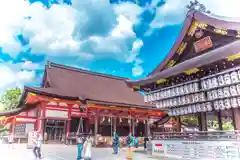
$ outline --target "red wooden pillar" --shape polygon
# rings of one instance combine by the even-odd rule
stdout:
[[[176,130],[177,132],[181,132],[181,118],[182,117],[178,116],[176,118]]]
[[[16,116],[14,116],[11,121],[10,131],[10,135],[13,140],[14,140],[14,134],[16,122]]]
[[[68,115],[67,126],[66,133],[66,137],[69,137],[70,130],[71,122],[71,118],[72,106],[74,105],[68,105]]]
[[[233,111],[234,127],[235,130],[240,130],[240,108],[234,108]]]
[[[88,117],[85,121],[85,129],[86,133],[89,133],[89,119]]]
[[[113,131],[116,132],[117,130],[117,117],[113,117]]]
[[[46,113],[46,108],[44,103],[41,103],[38,107],[38,111],[37,111],[39,115],[38,114],[37,123],[37,130],[43,137],[44,132],[43,134],[44,130],[44,121]]]

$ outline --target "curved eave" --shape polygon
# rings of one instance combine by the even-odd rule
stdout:
[[[240,29],[240,19],[238,20],[231,18],[223,17],[225,18],[215,16],[210,14],[206,14],[195,10],[190,10],[187,14],[183,24],[183,26],[178,37],[175,42],[173,46],[164,60],[147,76],[150,76],[155,74],[158,72],[162,71],[162,69],[166,66],[169,61],[173,56],[177,50],[183,40],[189,29],[193,21],[194,20],[202,22],[215,27],[218,28],[233,30],[235,30],[239,31]]]
[[[129,108],[130,107],[134,107],[139,109],[143,109],[156,110],[163,113],[162,111],[157,108],[153,105],[149,105],[149,104],[144,105],[128,104],[123,103],[111,102],[97,101],[95,100],[86,100],[88,104],[92,104],[90,103],[97,104],[112,105],[117,106]]]
[[[60,98],[70,100],[84,100],[84,98],[82,97],[67,96],[63,94],[57,90],[53,88],[38,88],[24,87],[24,92],[28,93],[29,92],[41,95],[48,96],[56,98]]]
[[[0,112],[0,116],[15,116],[24,111],[30,110],[35,108],[40,102],[37,102],[33,104],[22,104],[22,103],[18,105],[18,108],[7,111]]]
[[[69,100],[77,100],[81,101],[81,103],[85,104],[89,103],[88,104],[92,103],[93,104],[107,105],[111,105],[125,107],[132,107],[148,109],[157,110],[155,106],[147,104],[140,105],[134,104],[129,104],[114,102],[109,102],[96,100],[90,97],[80,96],[82,97],[66,96],[62,94],[57,90],[53,88],[37,88],[25,87],[24,90],[25,95],[29,92],[41,95],[57,98]]]
[[[182,73],[186,70],[203,66],[220,60],[227,58],[227,57],[240,52],[240,40],[239,40],[226,45],[221,47],[217,49],[211,51],[207,53],[193,58],[177,65],[168,69],[166,69],[152,76],[147,77],[143,79],[135,81],[127,81],[128,85],[133,86],[140,86],[152,83],[160,79],[164,78],[168,78],[172,76],[177,75]]]

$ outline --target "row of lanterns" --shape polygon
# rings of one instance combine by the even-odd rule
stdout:
[[[214,88],[223,86],[228,85],[234,84],[240,82],[240,69],[235,69],[234,71],[230,71],[226,73],[223,74],[223,73],[217,76],[214,76],[214,77],[202,80],[201,81],[201,86],[203,90],[211,89]]]
[[[158,101],[159,100],[168,98],[172,97],[179,96],[186,94],[198,92],[199,90],[199,86],[197,82],[193,82],[195,83],[182,84],[181,86],[176,87],[172,87],[168,89],[164,89],[156,91],[151,92],[146,94],[144,97],[144,101],[147,103],[154,101]]]
[[[189,105],[193,103],[202,102],[206,100],[206,96],[204,90],[206,90],[207,96],[207,100],[213,100],[221,98],[226,98],[228,97],[240,95],[240,68],[235,68],[237,69],[232,69],[227,72],[222,73],[218,74],[211,78],[205,78],[201,80],[201,86],[199,86],[198,81],[187,83],[182,84],[175,87],[168,88],[155,91],[149,93],[144,96],[144,99],[146,103],[153,102],[156,104],[157,108],[162,108],[160,109],[175,107],[183,105]],[[223,88],[218,88],[218,87],[222,87]],[[193,93],[195,94],[190,94]]]
[[[171,109],[168,111],[168,115],[171,116],[176,116],[190,114],[200,112],[205,112],[212,111],[213,108],[216,110],[223,110],[232,108],[236,108],[240,107],[240,97],[233,97],[233,98],[221,100],[214,101],[213,103],[213,107],[211,102],[200,103],[191,105],[184,107]]]
[[[108,123],[111,123],[112,122],[112,118],[114,117],[107,117],[103,116],[101,120],[101,123],[103,123],[106,119]],[[129,125],[131,123],[131,119],[133,118],[130,117],[129,118],[125,118],[125,119],[129,119],[128,120]],[[122,123],[123,121],[123,119],[121,118],[119,118],[119,123]],[[136,123],[139,123],[139,121],[140,120],[136,119]],[[145,124],[147,120],[143,120],[144,125]]]
[[[228,97],[240,95],[240,84],[236,84],[238,85],[232,85],[228,87],[220,88],[212,90],[207,92],[207,96],[208,100],[213,100],[221,98],[226,98]]]
[[[198,92],[200,93],[191,94],[183,96],[170,99],[163,100],[161,101],[157,101],[156,104],[157,108],[166,108],[175,107],[183,105],[191,104],[193,103],[202,102],[206,100],[205,97],[205,96],[204,92]]]
[[[184,107],[177,108],[171,109],[168,111],[168,115],[171,116],[176,116],[190,114],[199,112],[203,112],[212,111],[212,106],[211,102],[208,102],[204,103],[200,103],[191,105]]]
[[[240,107],[240,97],[233,97],[233,98],[221,100],[214,101],[213,104],[215,110],[223,110],[232,108],[236,108]]]

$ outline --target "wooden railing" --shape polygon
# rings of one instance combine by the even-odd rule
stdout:
[[[236,131],[238,130],[234,131],[209,131],[205,132],[201,131],[197,132],[160,132],[153,132],[152,139],[155,140],[192,140],[240,140],[240,131]]]

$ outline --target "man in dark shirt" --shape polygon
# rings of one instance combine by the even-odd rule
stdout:
[[[149,138],[148,137],[144,137],[144,151],[146,151],[147,147],[147,143],[149,140]]]

